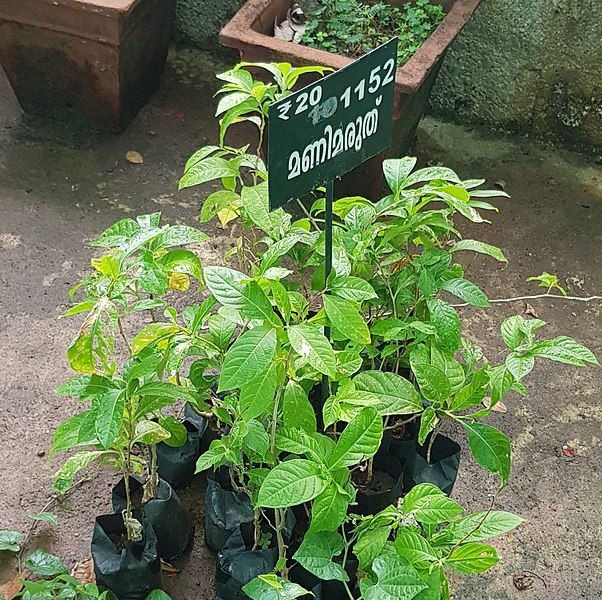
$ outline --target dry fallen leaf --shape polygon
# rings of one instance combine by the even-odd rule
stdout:
[[[127,161],[133,164],[143,164],[144,160],[141,154],[136,151],[131,150],[126,153],[125,157]]]
[[[6,582],[0,586],[0,596],[6,600],[13,600],[21,590],[23,587],[23,581],[25,577],[25,572],[21,572],[12,579]]]
[[[71,571],[71,576],[77,579],[83,585],[90,583],[96,583],[96,579],[93,562],[91,557],[83,561],[77,562]]]
[[[501,180],[497,180],[493,183],[493,187],[502,191],[506,191],[506,183],[505,181],[500,179]]]
[[[161,566],[163,573],[164,573],[168,576],[173,576],[179,574],[181,571],[169,563],[165,562],[166,561],[161,560]]]
[[[534,584],[534,579],[529,575],[523,571],[519,571],[513,575],[513,581],[514,585],[517,589],[521,591],[528,590],[532,588]]]
[[[533,318],[538,318],[538,314],[534,308],[533,306],[526,302],[525,303],[525,308],[524,313],[525,315],[535,317]]]
[[[493,406],[492,411],[502,413],[507,413],[508,411],[507,407],[506,406],[502,401],[499,401]],[[491,398],[487,396],[483,400],[483,404],[485,408],[489,408],[492,402]]]

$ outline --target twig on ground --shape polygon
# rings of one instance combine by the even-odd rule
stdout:
[[[508,303],[516,301],[520,301],[544,298],[552,298],[573,301],[589,302],[598,300],[602,300],[602,296],[595,295],[587,297],[569,296],[565,296],[558,294],[541,294],[537,295],[529,295],[498,299],[490,299],[489,303]],[[469,306],[469,303],[461,303],[457,304],[452,304],[453,307],[462,307]]]

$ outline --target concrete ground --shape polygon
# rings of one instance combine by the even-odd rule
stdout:
[[[50,476],[56,466],[49,464],[46,456],[54,429],[77,405],[53,395],[52,390],[70,375],[64,354],[77,329],[77,320],[57,320],[68,304],[67,290],[87,271],[91,252],[86,243],[118,218],[161,210],[166,222],[196,224],[200,200],[211,188],[177,193],[177,181],[187,157],[199,146],[216,138],[212,74],[221,67],[202,55],[182,51],[171,56],[162,87],[123,135],[115,136],[88,134],[20,115],[6,81],[0,77],[0,429],[0,529],[28,529],[28,513],[37,513],[51,498]],[[529,399],[514,396],[507,401],[508,414],[496,414],[491,421],[511,435],[515,463],[510,484],[494,502],[497,508],[518,512],[526,521],[515,533],[495,541],[504,559],[496,569],[480,576],[454,580],[454,597],[462,600],[507,599],[591,600],[602,594],[602,548],[599,516],[601,436],[600,371],[541,362],[528,382]],[[558,274],[573,295],[601,294],[602,175],[591,160],[538,147],[522,139],[490,138],[467,129],[424,119],[418,133],[415,151],[422,163],[440,163],[454,168],[465,178],[482,177],[505,188],[513,198],[499,203],[501,210],[490,225],[460,224],[465,234],[503,247],[510,262],[505,269],[484,258],[471,259],[468,277],[479,282],[492,299],[537,292],[537,288],[524,280],[545,270]],[[61,555],[69,565],[88,557],[93,516],[109,512],[111,476],[104,472],[49,508],[60,516],[58,527],[37,526],[29,547],[42,547]],[[182,573],[169,579],[167,587],[175,600],[210,600],[214,558],[202,543],[202,483],[199,479],[181,495],[198,520],[195,545]],[[548,322],[547,335],[572,335],[602,356],[599,303],[565,302],[547,299],[530,302],[541,318]],[[502,319],[525,310],[523,301],[464,311],[466,333],[485,347],[491,359],[500,359],[502,348],[498,334]],[[465,455],[454,496],[472,510],[486,509],[496,483]],[[228,239],[222,230],[211,230],[212,242],[201,249],[205,264],[219,261]],[[513,580],[520,570],[531,573],[531,588],[520,591]],[[132,165],[123,158],[128,149],[141,152],[143,165]],[[0,565],[0,583],[12,574],[13,566],[5,560]],[[574,449],[574,458],[563,455],[563,445]]]

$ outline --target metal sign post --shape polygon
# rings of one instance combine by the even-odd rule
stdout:
[[[394,38],[349,65],[290,95],[271,106],[268,123],[268,166],[269,208],[273,210],[307,194],[316,188],[325,185],[325,286],[332,269],[334,181],[369,159],[390,147],[392,139],[392,118],[397,57],[397,39]],[[325,379],[324,394],[329,385]],[[324,333],[329,337],[328,327]]]

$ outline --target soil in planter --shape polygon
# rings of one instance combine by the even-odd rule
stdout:
[[[160,477],[169,483],[173,489],[180,489],[187,486],[191,482],[196,470],[196,463],[200,455],[201,437],[201,433],[196,424],[186,419],[183,423],[187,430],[187,438],[184,444],[178,447],[171,447],[163,442],[157,445],[157,460],[158,470]]]
[[[356,499],[357,505],[351,508],[352,512],[356,512],[363,515],[376,514],[391,504],[395,504],[402,494],[403,482],[403,473],[400,462],[392,455],[378,456],[374,458],[372,479],[368,481],[366,472],[354,472],[353,479],[358,488]]]
[[[133,511],[133,517],[141,523],[143,528],[143,539],[138,542],[127,542],[122,514],[103,515],[96,518],[92,539],[91,550],[97,584],[102,589],[109,589],[121,600],[144,600],[152,590],[161,588],[161,564],[156,536],[149,520],[141,510]]]
[[[430,483],[435,485],[448,495],[452,493],[459,467],[461,450],[458,444],[446,436],[439,434],[435,439],[431,451],[430,462],[427,461],[427,455],[430,438],[428,438],[422,446],[416,444],[414,449],[408,456],[404,471],[403,492],[407,493],[413,487],[421,483]]]
[[[158,543],[161,558],[167,561],[171,561],[183,554],[190,545],[193,537],[194,527],[192,520],[187,511],[183,508],[179,498],[168,483],[160,478],[157,488],[157,497],[144,504],[143,511],[154,529]],[[113,488],[112,497],[113,509],[117,512],[124,510],[126,505],[125,484],[123,479]],[[130,478],[130,487],[134,506],[139,507],[141,503],[143,491],[143,482],[137,478]]]

